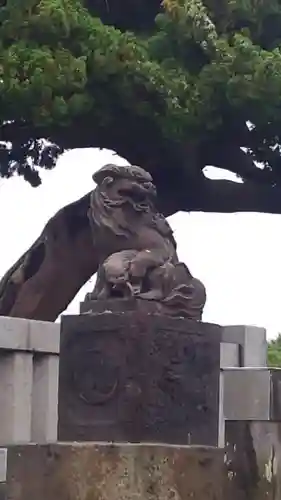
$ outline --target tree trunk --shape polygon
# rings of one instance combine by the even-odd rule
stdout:
[[[50,321],[55,321],[59,314],[64,311],[79,290],[97,270],[99,263],[99,256],[90,229],[87,216],[87,212],[89,205],[89,194],[79,200],[63,208],[48,222],[40,236],[30,248],[7,272],[0,284],[0,315],[19,317]],[[216,212],[253,211],[276,213],[281,213],[281,192],[279,188],[264,187],[250,183],[240,184],[222,180],[218,181],[213,181],[205,179],[200,185],[190,187],[190,192],[180,192],[173,196],[163,192],[160,198],[160,208],[166,215],[170,215],[178,210]]]
[[[97,270],[98,262],[94,247],[86,214],[89,202],[89,194],[78,201],[63,208],[48,222],[40,236],[30,248],[12,267],[3,278],[0,284],[0,315],[30,318],[51,321],[55,321],[58,316],[68,305],[82,286]]]

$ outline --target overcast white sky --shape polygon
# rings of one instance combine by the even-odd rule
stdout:
[[[267,328],[269,338],[275,336],[281,331],[280,289],[281,277],[281,237],[280,232],[281,216],[262,214],[229,214],[177,213],[168,220],[175,231],[180,259],[187,263],[192,273],[203,281],[207,289],[207,302],[203,320],[224,324],[243,324],[263,326]],[[93,186],[92,173],[107,162],[124,163],[120,158],[107,151],[87,150],[76,150],[63,155],[54,170],[50,172],[42,171],[43,184],[35,190],[19,177],[0,181],[0,222],[1,244],[0,277],[38,236],[47,220],[61,207],[88,192]],[[83,288],[68,308],[67,312],[78,313],[79,302],[93,286],[91,279]]]

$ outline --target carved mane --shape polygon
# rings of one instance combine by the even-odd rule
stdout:
[[[119,183],[126,180],[126,188],[128,189],[133,185],[152,182],[151,175],[139,167],[131,166],[122,167],[114,165],[107,165],[93,175],[93,179],[99,183],[91,194],[89,215],[90,223],[99,229],[108,228],[114,235],[129,238],[137,234],[138,230],[138,224],[135,224],[130,221],[129,213],[140,217],[142,225],[152,228],[163,236],[171,241],[176,249],[176,243],[173,236],[173,231],[162,214],[158,213],[152,199],[148,196],[139,202],[132,198],[128,194],[123,196],[118,191]]]
[[[90,222],[100,228],[107,228],[116,236],[124,236],[128,238],[135,233],[134,228],[129,225],[122,213],[122,207],[129,202],[124,199],[114,200],[109,198],[105,192],[101,190],[99,186],[97,186],[91,195],[90,206],[90,215],[89,213]]]

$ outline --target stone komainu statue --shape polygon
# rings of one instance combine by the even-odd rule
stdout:
[[[106,165],[94,174],[93,178],[97,185],[91,195],[90,208],[88,214],[95,241],[95,248],[98,244],[100,265],[94,290],[87,296],[86,300],[113,298],[114,297],[122,298],[134,296],[141,299],[153,300],[160,303],[164,313],[200,320],[206,300],[205,286],[198,280],[193,277],[185,264],[179,262],[176,250],[176,244],[172,230],[164,216],[158,212],[155,206],[156,198],[156,190],[150,174],[138,166],[128,166]]]

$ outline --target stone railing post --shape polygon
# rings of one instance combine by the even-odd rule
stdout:
[[[228,367],[267,367],[267,352],[266,329],[254,326],[236,325],[232,326],[226,326],[222,327],[221,361],[221,368]]]
[[[15,318],[0,317],[0,444],[25,443],[33,441],[41,443],[57,440],[57,407],[59,351],[59,325],[51,323]]]

